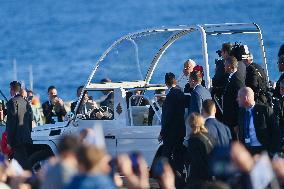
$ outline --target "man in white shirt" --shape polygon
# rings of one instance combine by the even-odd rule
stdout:
[[[177,81],[178,85],[182,90],[183,92],[185,87],[185,86],[189,81],[189,76],[191,72],[192,72],[194,67],[196,66],[196,62],[191,59],[189,59],[185,61],[184,64],[183,72],[180,77],[179,77]]]

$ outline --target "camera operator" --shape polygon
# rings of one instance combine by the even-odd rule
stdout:
[[[58,97],[57,95],[57,91],[55,87],[56,86],[50,86],[48,89],[49,100],[42,104],[43,113],[45,117],[45,120],[46,124],[53,124],[56,122],[63,122],[64,118],[65,114],[66,116],[66,111],[65,109],[63,100]]]
[[[219,104],[221,104],[220,100],[219,102],[218,100],[221,99],[222,95],[224,92],[225,87],[228,81],[228,78],[229,74],[225,72],[225,64],[224,66],[225,59],[227,59],[228,58],[232,48],[232,44],[228,42],[229,43],[223,43],[222,46],[221,50],[217,50],[216,52],[221,59],[215,59],[215,74],[212,79],[212,88],[211,92],[212,98],[214,98],[217,103],[217,100]],[[220,108],[220,106],[217,110],[216,117],[218,120],[222,120],[222,114]]]
[[[227,82],[226,82],[229,75],[225,72],[224,60],[228,58],[232,48],[232,44],[230,43],[223,43],[222,46],[221,50],[216,51],[219,57],[222,57],[222,59],[215,59],[215,66],[216,64],[215,70],[215,74],[212,79],[212,87],[213,85],[212,92],[212,96],[215,95],[217,95],[217,97],[220,97],[222,94]]]

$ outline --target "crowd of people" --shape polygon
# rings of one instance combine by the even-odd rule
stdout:
[[[194,188],[205,182],[212,182],[212,180],[218,180],[217,173],[213,171],[215,163],[210,161],[216,148],[228,148],[233,141],[237,141],[241,143],[250,154],[252,156],[260,156],[265,150],[270,158],[275,158],[283,155],[284,134],[283,136],[284,118],[284,86],[283,73],[277,83],[275,89],[270,87],[265,70],[260,65],[253,62],[253,55],[249,50],[247,45],[224,43],[221,49],[216,52],[223,58],[215,61],[216,66],[212,89],[205,88],[203,77],[203,68],[190,59],[184,63],[183,75],[177,80],[172,72],[165,75],[165,83],[169,89],[162,107],[162,128],[158,139],[164,143],[161,152],[161,156],[168,159],[175,174],[175,184],[176,188],[182,188],[186,186]],[[250,188],[249,185],[254,185],[254,180],[247,176],[248,181],[239,180],[231,174],[231,182],[233,177],[242,188]],[[280,55],[278,63],[279,72],[283,72],[284,55]],[[232,188],[236,187],[235,183],[230,183]],[[226,158],[224,154],[221,158]]]
[[[284,188],[284,162],[283,158],[284,147],[284,74],[281,75],[274,90],[270,87],[265,70],[260,65],[253,62],[253,56],[246,45],[224,43],[218,52],[222,58],[216,62],[215,74],[212,80],[213,87],[209,90],[205,86],[203,68],[190,58],[185,62],[182,76],[176,79],[176,75],[170,72],[165,74],[165,83],[167,91],[156,91],[161,95],[150,111],[147,124],[152,125],[153,115],[160,107],[162,112],[160,134],[157,139],[163,144],[157,153],[150,171],[142,155],[136,152],[110,157],[106,148],[90,141],[90,137],[99,137],[92,129],[86,129],[76,136],[64,136],[58,145],[59,155],[48,160],[39,172],[35,173],[28,160],[28,153],[29,147],[32,143],[31,136],[31,128],[45,123],[52,124],[63,121],[67,113],[63,100],[58,97],[56,86],[48,87],[48,100],[42,104],[42,117],[39,100],[31,91],[22,89],[20,83],[16,81],[10,82],[10,93],[12,98],[7,102],[5,110],[1,104],[0,115],[0,122],[6,114],[6,131],[3,136],[7,139],[6,149],[8,156],[0,155],[0,184],[1,188],[78,188],[117,188],[125,186],[129,188],[138,189],[150,188],[150,177],[155,178],[163,189],[184,188]],[[87,91],[82,96],[81,106],[76,108],[77,101],[71,104],[71,111],[86,113],[90,109],[98,109],[97,104],[90,100]],[[136,95],[127,102],[133,107],[139,104],[149,104],[146,99],[141,98],[141,91],[135,91]],[[113,108],[113,92],[104,90],[106,98],[101,104]],[[278,67],[280,72],[284,72],[284,53],[279,53]],[[96,119],[100,119],[106,116],[99,111],[94,111]],[[83,85],[77,88],[77,96],[81,96]],[[108,78],[101,82],[111,82]],[[4,149],[1,143],[2,153]]]

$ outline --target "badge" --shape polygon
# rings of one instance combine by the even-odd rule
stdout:
[[[248,144],[250,143],[250,138],[245,138],[245,143]]]

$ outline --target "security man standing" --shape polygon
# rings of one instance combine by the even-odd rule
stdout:
[[[253,62],[253,56],[249,51],[247,45],[243,45],[244,49],[244,52],[242,56],[242,60],[245,65],[246,65],[246,74],[245,85],[253,90],[255,94],[255,98],[256,102],[260,103],[267,104],[267,99],[266,95],[265,95],[268,89],[267,87],[268,83],[267,80],[267,76],[264,70],[260,65]]]
[[[21,85],[18,81],[14,81],[10,83],[10,93],[12,97],[7,104],[7,127],[6,127],[8,138],[8,142],[9,146],[13,149],[14,153],[14,157],[24,169],[30,169],[31,167],[28,161],[28,148],[30,144],[32,144],[31,134],[32,126],[32,121],[33,115],[31,107],[28,101],[23,98],[19,93],[21,89]]]
[[[276,121],[272,108],[262,104],[255,103],[254,97],[254,93],[252,89],[248,87],[243,87],[238,91],[238,95],[237,99],[240,107],[238,125],[238,129],[239,139],[247,148],[252,155],[259,154],[264,150],[269,151],[271,156],[278,151],[280,146],[280,136],[279,127]]]
[[[281,96],[281,97],[277,98],[279,99],[275,101],[274,104],[273,109],[274,107],[274,112],[276,116],[277,121],[279,124],[279,126],[281,131],[282,143],[282,147],[284,144],[284,79],[280,81],[279,88],[280,86],[279,92]]]

